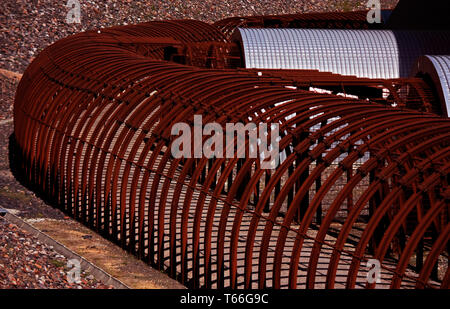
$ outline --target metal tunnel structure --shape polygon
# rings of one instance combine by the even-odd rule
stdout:
[[[145,23],[84,32],[62,39],[42,51],[25,72],[17,90],[14,109],[14,165],[16,175],[67,213],[155,267],[191,288],[448,288],[450,283],[448,263],[450,228],[449,215],[450,123],[442,108],[442,102],[431,81],[418,75],[396,78],[391,76],[367,78],[320,71],[316,68],[292,69],[245,68],[243,47],[234,41],[235,35],[253,21],[253,27],[341,27],[366,28],[365,13],[313,14],[231,19],[212,24],[189,20]],[[279,123],[279,165],[272,169],[262,169],[260,158],[174,158],[170,150],[176,136],[171,134],[172,125],[182,122],[193,128],[194,115],[201,115],[204,123]],[[369,261],[379,260],[381,269],[379,281],[370,283],[367,279]],[[449,48],[448,39],[439,45]]]
[[[427,78],[432,81],[431,85],[434,85],[435,91],[437,93],[442,106],[442,110],[444,115],[450,116],[450,55],[426,55],[419,58],[417,65],[414,69],[413,74],[417,76],[422,76],[423,78]]]

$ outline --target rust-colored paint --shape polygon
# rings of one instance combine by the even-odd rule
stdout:
[[[371,80],[310,71],[247,70],[235,68],[233,45],[217,27],[194,21],[171,21],[110,28],[78,34],[59,41],[44,50],[26,70],[18,87],[14,109],[17,173],[70,215],[114,241],[152,265],[164,270],[190,287],[238,288],[365,287],[363,263],[374,257],[382,262],[383,282],[389,287],[449,287],[449,267],[438,279],[432,275],[440,257],[448,256],[449,216],[450,121],[433,113],[434,97],[422,79],[392,80]],[[170,150],[172,125],[178,122],[193,123],[193,114],[202,114],[204,122],[257,122],[280,123],[280,149],[287,157],[274,171],[262,170],[257,159],[173,159]],[[308,91],[310,86],[331,89],[332,93],[369,93],[364,100]],[[428,254],[422,267],[415,270],[408,265],[415,254],[424,250],[424,243]],[[351,231],[362,221],[365,227],[358,239],[350,239]],[[339,235],[330,237],[331,227],[339,222]],[[388,96],[372,95],[383,88],[388,91]],[[222,28],[230,28],[229,22],[221,22]],[[337,216],[344,209],[347,216]]]

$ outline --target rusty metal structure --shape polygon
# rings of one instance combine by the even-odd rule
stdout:
[[[240,17],[232,17],[217,21],[214,25],[220,29],[230,39],[238,28],[296,28],[319,29],[381,29],[386,22],[391,12],[390,10],[382,10],[382,24],[371,24],[367,23],[367,11],[338,12],[322,13],[289,14],[283,15],[250,16]]]
[[[412,31],[325,29],[264,29],[239,28],[236,41],[242,42],[245,68],[282,69],[316,69],[321,71],[360,77],[388,79],[409,77],[418,57],[425,54],[442,55],[450,54],[450,46],[441,43],[450,41],[450,31]]]
[[[16,174],[65,212],[186,285],[195,288],[450,288],[450,273],[448,262],[450,227],[449,217],[450,121],[443,114],[442,103],[429,81],[418,76],[394,79],[372,79],[308,70],[244,69],[240,47],[231,38],[237,27],[253,24],[259,27],[275,24],[279,27],[317,23],[323,25],[364,26],[361,13],[245,18],[220,21],[213,25],[195,21],[152,22],[85,32],[60,40],[42,51],[25,72],[18,88],[14,108],[14,158]],[[201,114],[204,122],[229,123],[280,123],[280,151],[283,155],[279,166],[273,170],[262,169],[258,159],[246,158],[174,158],[170,151],[174,138],[170,129],[175,123],[184,122],[193,126],[193,116]],[[381,267],[379,282],[369,283],[367,262],[377,258]],[[347,22],[352,15],[356,22]]]

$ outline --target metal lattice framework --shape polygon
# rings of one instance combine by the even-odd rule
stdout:
[[[184,65],[171,61],[175,55],[187,56],[188,51],[229,43],[218,29],[200,22],[172,21],[103,29],[102,33],[86,32],[61,40],[44,50],[27,69],[18,87],[14,111],[16,172],[66,212],[156,267],[166,270],[171,276],[192,287],[272,288],[335,288],[375,287],[366,280],[368,259],[381,260],[381,282],[376,286],[397,287],[449,287],[448,253],[450,232],[449,213],[450,121],[433,113],[404,108],[408,104],[400,104],[395,85],[414,85],[420,107],[432,105],[425,87],[418,79],[392,81],[391,101],[399,103],[396,108],[370,100],[353,99],[331,94],[320,94],[305,90],[303,86],[378,87],[381,82],[323,74],[307,72],[264,72],[240,69],[210,69]],[[281,164],[274,170],[261,169],[259,159],[174,159],[171,154],[171,126],[182,121],[192,125],[194,114],[201,114],[205,123],[255,122],[280,123],[280,151],[285,154]],[[206,53],[202,66],[213,66]],[[220,60],[230,54],[230,50],[214,57]],[[176,46],[182,47],[168,57]]]

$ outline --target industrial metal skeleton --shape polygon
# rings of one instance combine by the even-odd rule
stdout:
[[[449,216],[450,120],[437,114],[443,112],[438,99],[430,86],[422,78],[369,79],[308,70],[275,70],[238,68],[242,62],[238,44],[230,39],[238,21],[231,19],[212,25],[194,21],[155,22],[84,32],[59,41],[44,50],[27,69],[18,88],[14,109],[16,172],[69,214],[190,287],[275,288],[335,288],[376,287],[367,281],[367,259],[381,260],[381,280],[377,287],[449,287],[448,253],[450,232]],[[255,122],[280,123],[280,150],[286,157],[275,170],[262,170],[258,159],[174,159],[171,155],[171,125],[180,122],[192,123],[194,114],[202,114],[204,122]],[[327,15],[314,14],[279,18],[290,25],[300,19],[302,23],[327,21]],[[348,14],[361,24],[365,14]],[[343,22],[334,15],[330,16],[332,26]]]

